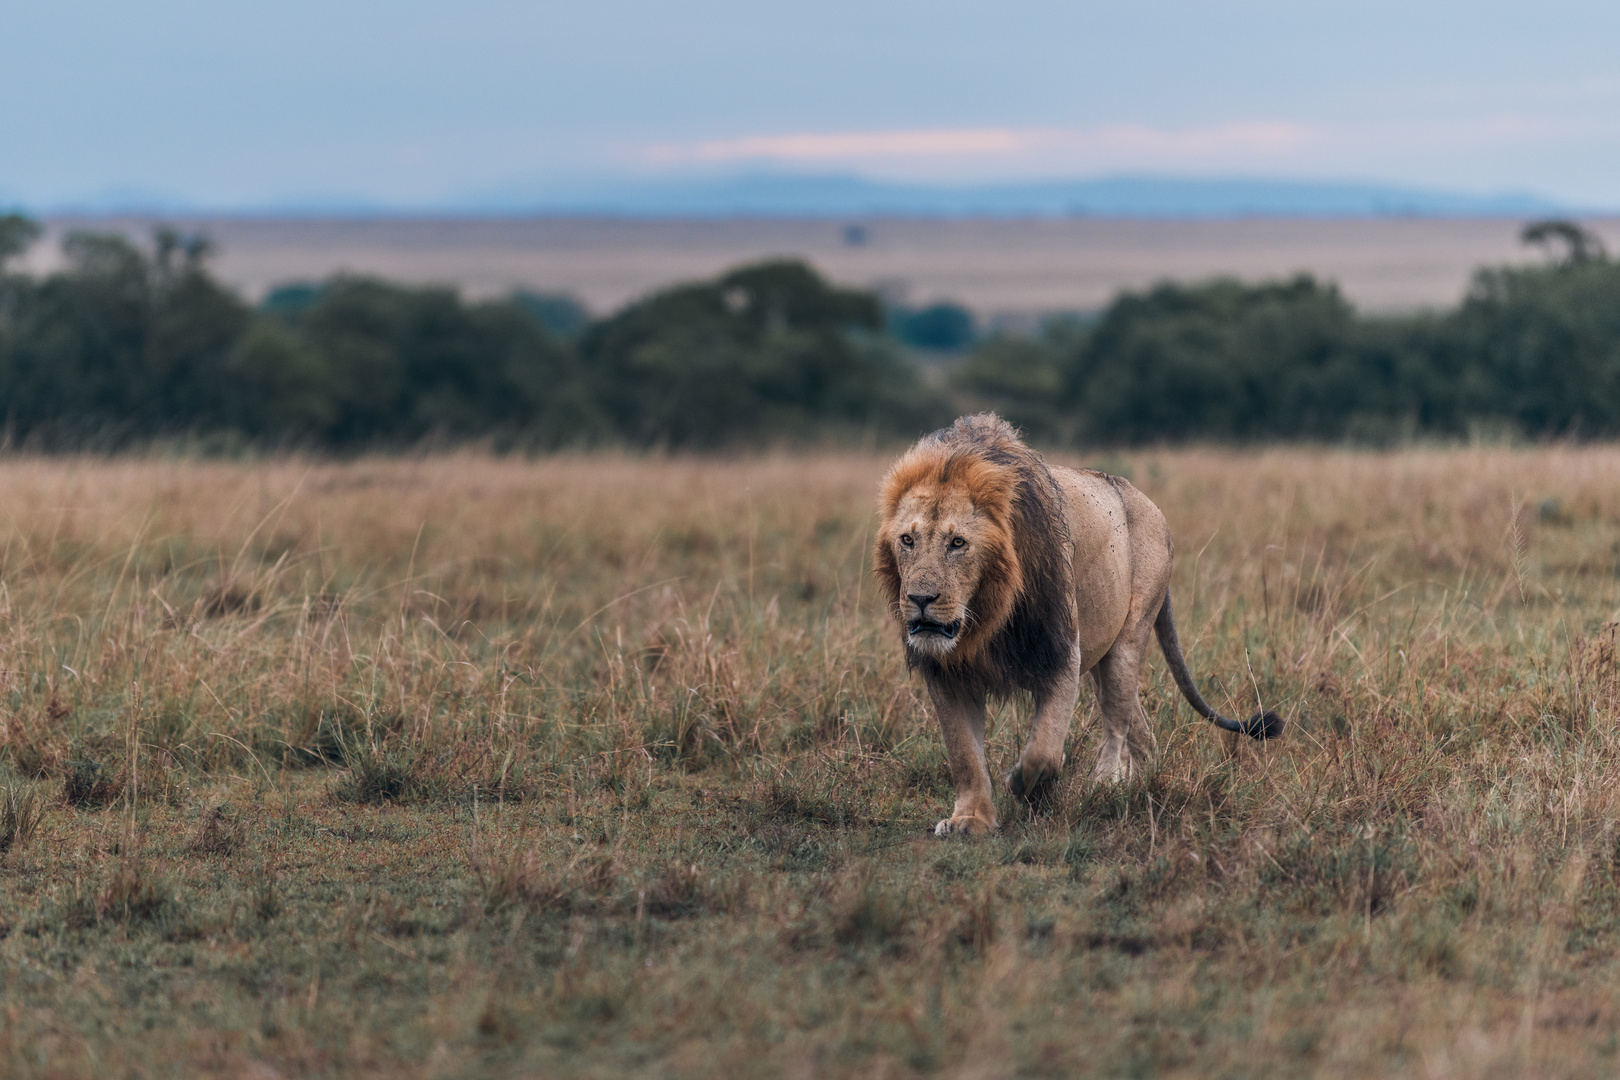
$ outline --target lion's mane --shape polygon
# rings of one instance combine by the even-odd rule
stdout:
[[[881,522],[875,548],[874,572],[892,609],[901,602],[901,576],[893,552],[896,510],[908,490],[923,484],[964,491],[990,523],[990,555],[969,605],[969,615],[956,648],[942,656],[925,655],[905,644],[908,666],[967,690],[1004,696],[1021,689],[1039,694],[1053,683],[1069,665],[1077,629],[1070,536],[1059,487],[1041,457],[1019,440],[1014,428],[995,415],[967,416],[923,439],[893,466],[882,485],[880,499]]]

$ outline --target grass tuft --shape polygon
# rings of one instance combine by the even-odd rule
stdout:
[[[638,899],[638,913],[666,919],[675,919],[704,913],[710,906],[714,892],[712,884],[706,880],[696,864],[676,862],[666,867],[649,881],[640,892]]]
[[[203,857],[222,857],[232,855],[242,847],[246,838],[246,825],[228,804],[219,804],[205,813],[189,844],[189,849],[193,854]]]
[[[44,801],[33,787],[21,788],[15,785],[6,785],[0,793],[0,854],[23,851],[28,847],[39,828],[44,814]]]
[[[105,774],[101,762],[89,759],[66,761],[61,795],[63,802],[72,807],[91,809],[102,808],[120,800],[124,793],[124,784]]]
[[[612,856],[577,854],[561,867],[547,867],[536,850],[531,848],[490,855],[473,854],[468,861],[478,882],[483,913],[494,915],[521,909],[532,912],[562,914],[595,909],[615,891],[619,870],[616,860]]]
[[[174,899],[172,885],[161,869],[145,860],[141,854],[127,844],[101,888],[75,896],[66,918],[67,925],[82,928],[106,923],[127,924],[155,922],[170,912]]]
[[[416,771],[417,755],[412,749],[387,740],[380,742],[357,736],[343,743],[343,762],[348,774],[333,785],[332,792],[338,801],[363,804],[401,803],[418,794],[424,787]]]
[[[839,908],[833,927],[833,939],[839,944],[850,948],[896,951],[902,947],[913,918],[909,895],[904,885],[888,881],[874,871],[868,869],[854,880]]]

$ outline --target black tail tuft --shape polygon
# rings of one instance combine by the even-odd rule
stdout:
[[[1210,707],[1199,692],[1185,661],[1175,627],[1170,597],[1166,592],[1154,624],[1160,644],[1177,686],[1190,705],[1203,717],[1224,731],[1244,733],[1256,739],[1274,738],[1282,734],[1285,721],[1277,714],[1268,710],[1257,713],[1243,723],[1223,716]]]
[[[1254,714],[1242,727],[1242,731],[1249,736],[1258,740],[1274,738],[1282,734],[1284,727],[1284,721],[1277,713],[1268,710]]]

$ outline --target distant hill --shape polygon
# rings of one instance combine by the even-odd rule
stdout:
[[[867,215],[934,216],[1089,216],[1123,218],[1345,217],[1431,216],[1450,217],[1522,217],[1567,211],[1560,204],[1530,193],[1474,194],[1376,184],[1245,178],[1198,179],[1144,176],[1122,176],[1082,180],[954,186],[889,183],[850,176],[762,174],[696,180],[614,181],[534,191],[504,190],[465,200],[460,208],[477,212],[577,213],[660,217],[765,216],[845,217]]]
[[[653,218],[773,217],[777,218],[920,217],[1090,217],[1112,219],[1349,218],[1403,217],[1518,218],[1585,212],[1532,192],[1473,193],[1373,183],[1294,180],[1257,177],[1201,178],[1131,175],[1068,180],[957,185],[889,182],[836,174],[755,173],[695,178],[629,179],[619,177],[561,183],[510,184],[416,205],[339,195],[310,196],[246,205],[199,207],[176,195],[123,187],[51,207],[52,216],[127,214],[169,216],[200,213],[280,217],[547,216],[595,216]],[[11,205],[0,190],[0,211]]]

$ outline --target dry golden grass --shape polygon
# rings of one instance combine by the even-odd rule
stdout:
[[[1096,735],[1083,703],[1063,784],[1038,813],[1003,805],[1004,831],[978,843],[926,835],[950,799],[938,738],[865,574],[873,487],[886,462],[861,456],[740,460],[490,459],[473,455],[344,463],[0,460],[0,747],[8,777],[0,794],[0,1071],[11,1076],[218,1075],[979,1074],[1446,1076],[1590,1076],[1614,1069],[1620,964],[1620,666],[1620,449],[1146,452],[1110,460],[1163,506],[1178,539],[1177,609],[1193,669],[1223,712],[1276,707],[1291,723],[1278,744],[1236,744],[1194,719],[1154,661],[1143,690],[1165,754],[1156,772],[1123,790],[1084,783]],[[992,760],[1014,755],[1028,704],[1014,701],[994,721]]]

